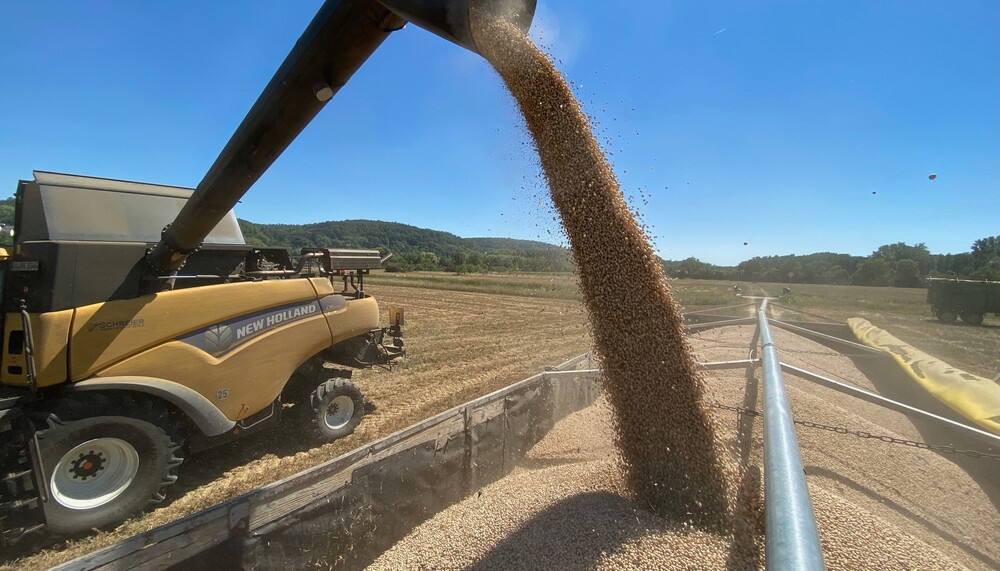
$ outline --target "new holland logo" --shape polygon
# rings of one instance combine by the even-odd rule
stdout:
[[[226,350],[233,344],[234,338],[232,329],[226,325],[218,325],[209,328],[205,331],[204,336],[205,350],[210,353],[220,353]]]
[[[255,334],[278,325],[289,322],[314,313],[317,311],[317,304],[310,303],[295,307],[281,310],[262,315],[259,318],[248,321],[237,327],[236,332],[236,340],[240,340],[245,337],[249,337]]]
[[[305,303],[299,303],[282,306],[229,319],[224,323],[217,323],[206,328],[193,331],[176,339],[217,357],[232,350],[251,339],[272,329],[292,323],[320,312],[320,304],[316,301]]]

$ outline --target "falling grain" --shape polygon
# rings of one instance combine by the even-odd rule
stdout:
[[[553,200],[570,243],[578,269],[579,282],[605,378],[605,388],[614,411],[616,443],[621,452],[628,491],[656,511],[671,518],[719,530],[728,529],[733,502],[728,469],[703,402],[704,384],[683,337],[680,311],[669,293],[661,264],[622,195],[617,180],[569,87],[550,61],[521,32],[507,22],[474,14],[474,35],[481,52],[495,68],[518,103],[534,141]]]

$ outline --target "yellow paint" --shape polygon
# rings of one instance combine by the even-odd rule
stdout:
[[[73,309],[50,313],[29,315],[34,343],[34,360],[38,385],[40,387],[52,386],[67,380],[66,361],[66,346],[73,315]],[[28,386],[24,350],[17,354],[9,354],[9,344],[4,347],[4,359],[0,375],[0,384],[16,386]],[[22,331],[22,320],[19,312],[9,312],[5,321],[3,340],[8,343],[12,331]],[[21,374],[11,374],[9,367],[20,367]]]
[[[104,378],[146,376],[169,380],[190,387],[212,401],[230,420],[239,420],[260,411],[274,401],[295,369],[310,357],[333,344],[378,328],[379,312],[375,299],[346,300],[342,306],[294,320],[262,332],[216,357],[176,338],[212,325],[258,311],[334,295],[335,288],[327,279],[313,278],[216,285],[165,292],[133,299],[112,301],[58,312],[31,315],[38,383],[43,387],[95,377]],[[12,355],[5,353],[0,379],[6,385],[27,386],[24,352]],[[11,332],[22,329],[18,313],[10,313],[5,325],[4,340],[9,340]],[[20,367],[21,374],[10,374],[8,366]]]
[[[374,298],[370,297],[359,300],[350,300],[346,307],[337,311],[324,313],[332,336],[332,345],[350,338],[370,331],[378,327],[379,317],[379,308]]]
[[[295,279],[215,285],[164,292],[132,299],[111,301],[78,308],[70,339],[70,378],[74,381],[82,380],[115,363],[179,336],[212,324],[255,311],[316,298],[315,290],[308,280]],[[144,374],[164,378],[168,378],[153,372]]]
[[[903,342],[887,332],[860,318],[850,318],[847,323],[860,341],[871,346],[888,352],[910,377],[936,398],[966,418],[988,431],[1000,435],[1000,386],[988,379],[959,370]]]
[[[335,292],[333,285],[329,279],[314,277],[312,278],[308,278],[309,283],[312,285],[316,293],[317,297],[325,297],[323,296],[334,294]]]
[[[217,358],[181,341],[170,341],[122,361],[98,373],[97,377],[112,377],[136,375],[153,376],[186,385],[212,401],[230,420],[239,420],[268,406],[277,396],[295,369],[307,359],[332,344],[329,322],[332,317],[319,314],[265,332],[252,340]],[[332,320],[339,336],[346,339],[366,332],[377,326],[378,312],[374,298],[350,301]],[[220,398],[224,390],[227,398]]]

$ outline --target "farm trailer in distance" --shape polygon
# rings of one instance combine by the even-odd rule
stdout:
[[[927,301],[931,306],[931,312],[943,323],[953,323],[960,316],[963,321],[975,325],[982,324],[984,315],[988,313],[1000,314],[1000,282],[936,278],[930,278],[928,282],[928,292]]]

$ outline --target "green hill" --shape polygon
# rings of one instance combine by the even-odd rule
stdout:
[[[364,220],[351,220],[300,225],[257,224],[239,220],[248,243],[265,246],[280,246],[295,249],[306,247],[332,247],[378,249],[383,256],[392,253],[393,257],[386,265],[387,271],[440,270],[460,272],[532,272],[573,271],[570,252],[565,248],[543,242],[505,238],[462,238],[450,233],[419,228],[399,223]],[[909,245],[901,243],[883,245],[867,257],[825,252],[811,254],[755,257],[734,266],[715,266],[692,257],[679,261],[663,260],[665,273],[670,277],[803,283],[824,283],[886,286],[921,287],[926,276],[956,276],[995,280],[1000,278],[1000,237],[990,237],[975,241],[970,252],[955,254],[932,254],[924,244]]]
[[[567,249],[543,242],[502,238],[462,238],[450,233],[420,228],[400,223],[365,220],[332,221],[300,225],[284,224],[259,224],[239,219],[239,224],[248,243],[261,246],[287,247],[296,250],[306,247],[376,249],[384,256],[392,252],[393,257],[386,265],[387,271],[440,270],[461,272],[506,271],[540,272],[545,271],[572,271],[573,266]]]

